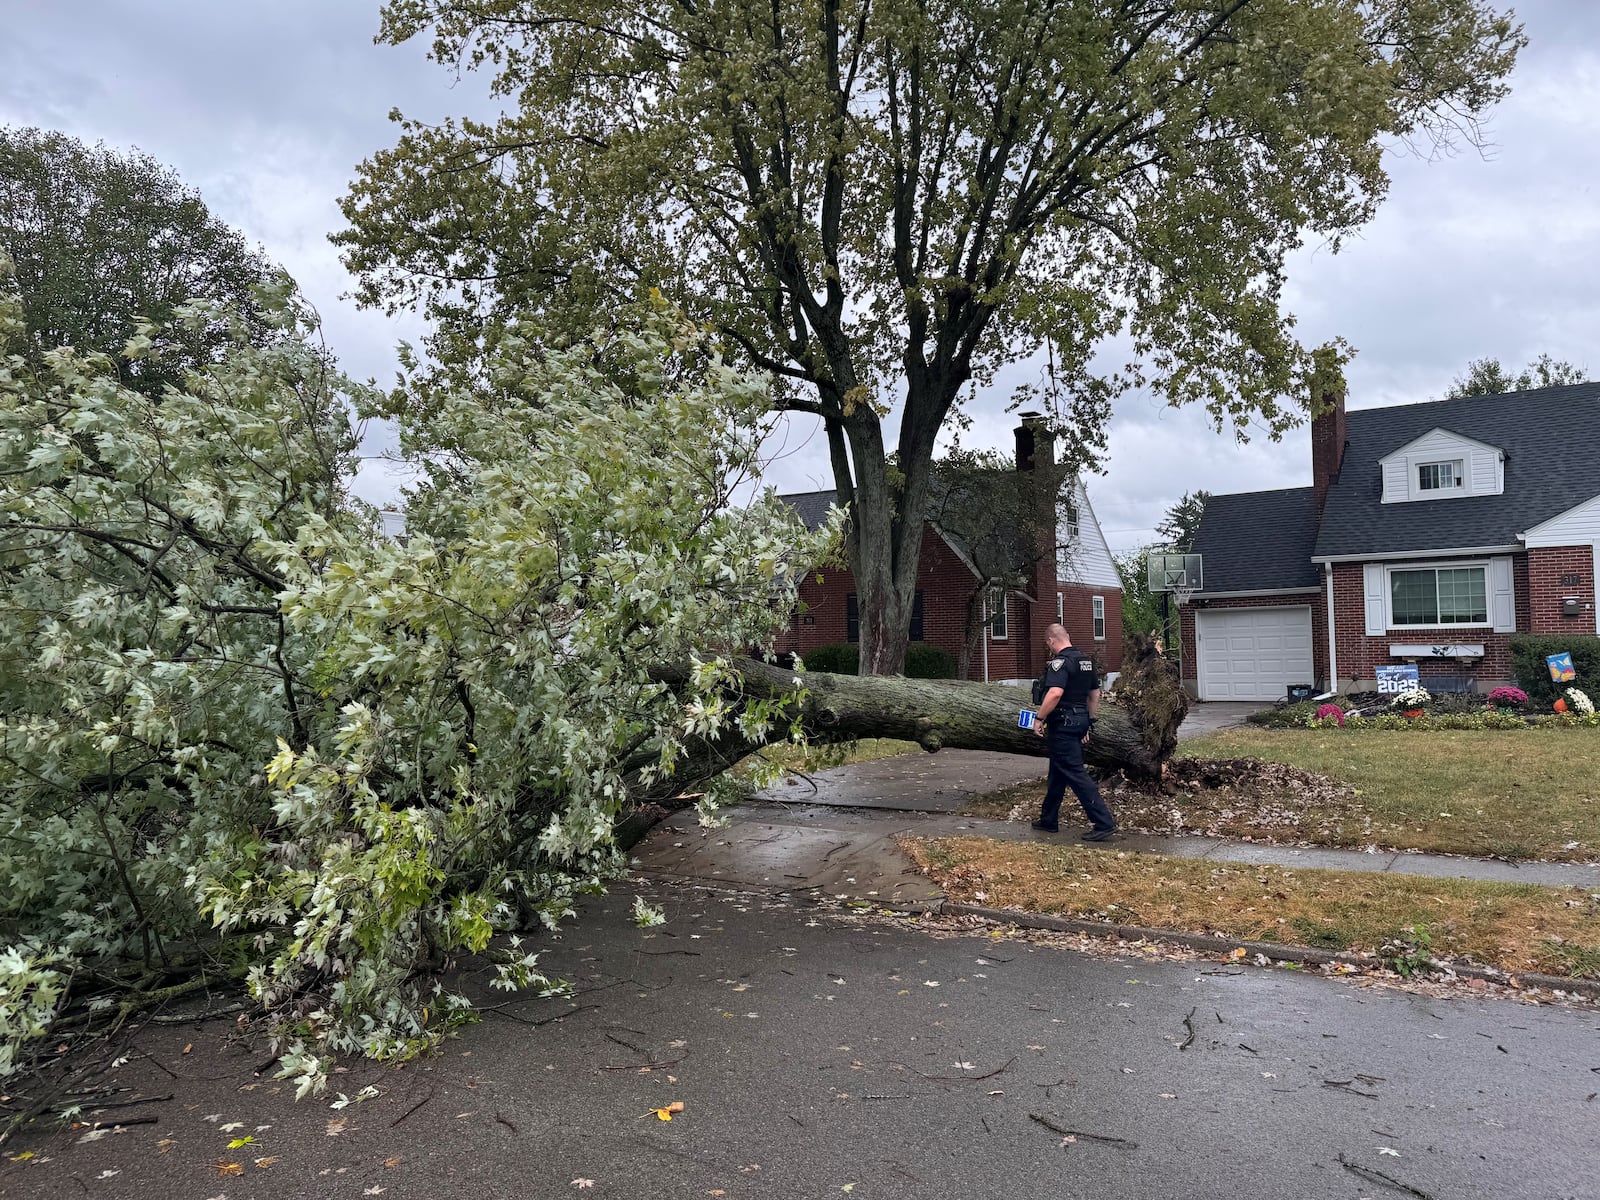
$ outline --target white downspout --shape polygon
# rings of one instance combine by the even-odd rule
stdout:
[[[1325,562],[1326,596],[1326,619],[1327,627],[1329,672],[1328,691],[1338,692],[1338,679],[1336,641],[1336,629],[1333,564]]]

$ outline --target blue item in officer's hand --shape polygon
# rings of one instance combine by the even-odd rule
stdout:
[[[1024,709],[1019,712],[1018,723],[1019,728],[1025,730],[1030,730],[1034,728],[1037,717],[1036,713],[1028,709]]]

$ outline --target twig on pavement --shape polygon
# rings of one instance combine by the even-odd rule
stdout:
[[[1337,1157],[1340,1164],[1348,1171],[1371,1182],[1379,1182],[1423,1200],[1437,1200],[1432,1194],[1414,1187],[1375,1169],[1350,1162],[1341,1154]]]
[[[1095,1134],[1067,1128],[1059,1125],[1041,1114],[1029,1113],[1030,1119],[1058,1134],[1067,1137],[1079,1138],[1104,1143],[1124,1146],[1130,1149],[1138,1149],[1138,1143],[1130,1140],[1112,1136]]]
[[[434,1094],[431,1089],[429,1094],[415,1104],[399,1117],[390,1123],[389,1129],[397,1126],[408,1118],[432,1099]]]

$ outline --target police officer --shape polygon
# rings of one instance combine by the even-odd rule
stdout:
[[[1047,739],[1050,761],[1047,790],[1039,819],[1031,824],[1034,830],[1058,832],[1060,805],[1069,785],[1080,802],[1092,827],[1081,835],[1087,841],[1107,841],[1116,832],[1116,823],[1085,765],[1082,748],[1094,723],[1099,701],[1099,682],[1092,661],[1073,647],[1066,629],[1058,623],[1047,628],[1045,638],[1050,655],[1035,689],[1040,695],[1035,732]]]

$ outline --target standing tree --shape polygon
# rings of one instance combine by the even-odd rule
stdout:
[[[1165,630],[1166,621],[1161,600],[1149,588],[1148,572],[1151,547],[1147,546],[1136,550],[1113,556],[1122,587],[1122,617],[1125,634],[1131,632],[1161,635]]]
[[[141,152],[121,155],[53,131],[0,126],[0,248],[12,255],[31,357],[62,345],[112,355],[131,388],[155,397],[166,384],[182,384],[185,372],[218,360],[234,338],[222,321],[170,324],[177,307],[202,299],[222,303],[239,313],[254,336],[266,336],[269,326],[251,292],[271,275],[271,265],[234,230],[210,214],[197,192],[185,187],[173,171]],[[163,326],[159,358],[117,358],[144,321]]]
[[[470,372],[508,313],[534,308],[549,330],[576,332],[621,297],[659,286],[780,382],[776,406],[822,419],[860,598],[862,672],[891,674],[902,667],[937,438],[969,384],[987,384],[1000,366],[1047,349],[1053,358],[1053,417],[1076,437],[1063,459],[1101,448],[1110,404],[1121,388],[1144,381],[1173,404],[1205,403],[1217,424],[1291,426],[1313,377],[1340,365],[1341,347],[1302,348],[1280,303],[1286,255],[1310,236],[1337,243],[1372,217],[1387,184],[1381,149],[1391,139],[1476,137],[1476,120],[1501,97],[1524,35],[1487,0],[546,0],[389,0],[379,38],[394,45],[431,33],[433,58],[456,70],[487,70],[506,110],[497,121],[403,122],[398,144],[366,161],[342,206],[351,226],[335,236],[368,304],[423,305],[438,322],[434,356]],[[1095,350],[1116,332],[1130,334],[1137,362],[1108,376],[1095,371]]]
[[[1164,543],[1176,551],[1187,552],[1191,550],[1210,493],[1204,489],[1186,493],[1166,511],[1156,528]]]
[[[1546,352],[1518,374],[1512,376],[1496,358],[1488,357],[1470,361],[1465,375],[1456,378],[1446,393],[1445,399],[1452,399],[1582,383],[1588,378],[1585,369],[1572,363],[1555,359]]]

